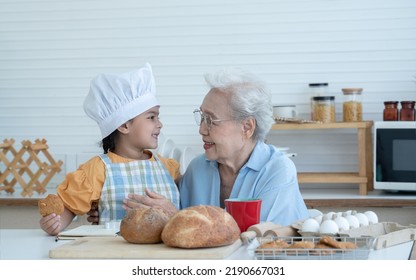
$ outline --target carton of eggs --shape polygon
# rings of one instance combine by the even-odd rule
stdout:
[[[378,223],[378,219],[377,214],[372,211],[367,211],[363,213],[359,213],[354,210],[349,210],[344,212],[331,212],[325,213],[314,212],[314,215],[307,219],[302,222],[302,224],[298,225],[299,232],[302,236],[306,236],[329,235],[335,235],[342,231],[347,231],[351,229],[355,229],[360,227],[364,227],[369,225]]]

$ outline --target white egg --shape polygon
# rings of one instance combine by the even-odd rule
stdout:
[[[319,224],[314,218],[309,218],[304,221],[301,227],[301,231],[304,232],[319,232],[320,225]]]
[[[315,220],[320,224],[321,224],[323,219],[323,215],[319,215],[319,216],[314,217]]]
[[[336,215],[336,217],[342,217],[343,213],[341,212],[337,212]]]
[[[367,217],[369,221],[369,224],[374,224],[378,223],[378,217],[376,213],[372,211],[368,211],[364,212],[364,213]]]
[[[335,222],[334,220],[324,220],[320,226],[319,231],[322,234],[337,234],[339,230],[338,226]]]
[[[332,220],[336,214],[335,212],[329,212],[325,214],[324,213],[323,220]]]
[[[346,216],[351,215],[353,210],[348,210],[344,212],[343,213],[344,218]]]
[[[334,220],[335,222],[338,226],[339,230],[348,230],[350,229],[350,225],[348,221],[345,217],[340,216],[338,217]]]
[[[353,215],[349,215],[345,217],[349,224],[351,229],[355,228],[359,228],[360,226],[360,224],[358,218]]]
[[[367,216],[362,213],[358,213],[354,215],[359,221],[360,226],[368,226],[369,224],[369,220]]]
[[[308,209],[310,219],[311,218],[313,218],[320,215],[323,215],[322,212],[316,209]]]

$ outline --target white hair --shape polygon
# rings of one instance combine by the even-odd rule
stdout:
[[[235,120],[243,120],[253,116],[256,122],[256,127],[253,136],[254,140],[265,140],[266,136],[274,122],[273,115],[273,108],[271,100],[271,95],[265,84],[255,76],[240,69],[234,68],[227,68],[214,73],[205,75],[205,80],[211,89],[217,89],[225,94],[229,96],[231,115]]]

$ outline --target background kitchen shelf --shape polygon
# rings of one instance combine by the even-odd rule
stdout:
[[[364,121],[362,122],[346,122],[322,123],[277,123],[272,126],[271,130],[317,130],[340,129],[356,129],[358,140],[357,144],[358,154],[358,172],[354,173],[326,173],[322,172],[306,173],[298,173],[298,177],[299,183],[357,183],[359,186],[359,195],[367,195],[368,191],[373,190],[373,170],[372,159],[373,155],[372,142],[372,131],[373,121]]]

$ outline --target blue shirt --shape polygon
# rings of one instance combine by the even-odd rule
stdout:
[[[230,198],[258,198],[262,200],[261,215],[261,222],[268,221],[284,226],[292,224],[297,221],[308,218],[309,214],[300,192],[297,177],[297,172],[294,163],[284,154],[277,150],[275,146],[266,144],[264,142],[258,141],[249,159],[244,166],[240,169],[230,195]],[[199,205],[209,205],[220,206],[220,180],[218,166],[218,162],[207,160],[204,153],[193,159],[188,166],[186,171],[180,181],[179,188],[180,192],[181,208]]]

